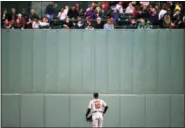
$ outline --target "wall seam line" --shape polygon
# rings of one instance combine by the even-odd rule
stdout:
[[[131,91],[132,89],[132,94],[134,94],[134,60],[135,46],[135,30],[133,30],[132,33],[133,36],[132,41],[132,46],[133,44],[132,51],[132,86]]]
[[[81,37],[82,36],[81,49],[81,71],[82,79],[81,77],[82,83],[82,92],[80,93],[84,93],[84,86],[83,75],[84,77],[83,68],[83,61],[84,57],[83,54],[84,42],[84,38],[83,34],[85,33],[81,32],[82,33]]]

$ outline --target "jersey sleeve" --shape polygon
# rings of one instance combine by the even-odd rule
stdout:
[[[107,105],[107,103],[106,102],[102,100],[102,103],[105,108]]]
[[[90,100],[88,107],[90,110],[91,108],[91,106],[92,102]]]

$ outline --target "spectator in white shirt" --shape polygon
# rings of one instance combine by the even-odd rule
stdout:
[[[60,12],[58,14],[58,18],[61,20],[65,20],[67,17],[66,11],[65,13],[63,7]]]
[[[43,17],[42,22],[40,20],[39,23],[40,27],[43,28],[49,28],[49,26],[48,19],[45,17]]]
[[[132,6],[132,2],[131,1],[126,9],[125,13],[130,14],[132,14],[135,9],[133,5]]]
[[[32,28],[35,29],[39,29],[39,19],[37,18],[36,17],[32,23]]]
[[[160,11],[158,15],[160,21],[163,17],[167,12],[167,6],[168,5],[164,4],[162,9]]]
[[[123,13],[123,9],[122,2],[119,2],[116,6],[116,10],[117,8],[118,12],[122,14]]]
[[[66,5],[64,11],[64,12],[67,16],[69,10],[69,6]]]

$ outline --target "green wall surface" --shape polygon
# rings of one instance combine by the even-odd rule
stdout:
[[[2,30],[2,125],[4,127],[59,127],[86,127],[91,125],[84,120],[85,113],[93,92],[99,92],[101,98],[107,102],[110,108],[105,116],[104,127],[153,127],[157,126],[162,127],[180,127],[184,126],[184,60],[185,54],[184,48],[185,38],[185,30],[158,30],[116,30],[112,31],[98,30],[91,31],[79,30]]]

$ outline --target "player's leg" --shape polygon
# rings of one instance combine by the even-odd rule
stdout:
[[[98,121],[96,116],[94,115],[92,118],[92,126],[93,128],[97,128],[98,126]]]
[[[99,126],[100,128],[103,127],[103,117],[102,115],[99,119]]]

